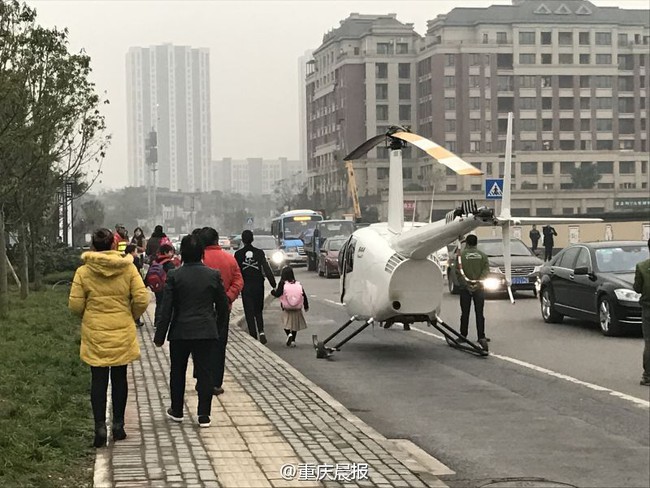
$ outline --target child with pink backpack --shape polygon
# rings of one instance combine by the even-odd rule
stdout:
[[[282,320],[284,329],[287,336],[286,347],[296,347],[295,343],[297,332],[307,327],[303,312],[309,310],[309,306],[307,296],[301,284],[295,278],[293,268],[287,266],[282,269],[281,275],[281,279],[276,289],[271,292],[274,297],[279,298],[283,314]]]

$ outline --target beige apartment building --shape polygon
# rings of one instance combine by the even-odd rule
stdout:
[[[359,50],[357,63],[366,65],[366,74],[381,72],[381,63],[402,64],[411,63],[410,80],[387,78],[388,92],[398,96],[389,100],[389,123],[376,121],[377,108],[383,103],[377,96],[378,78],[369,76],[354,87],[361,99],[354,102],[357,108],[364,105],[367,118],[357,122],[368,135],[334,130],[330,145],[349,149],[393,123],[409,124],[395,116],[408,93],[401,87],[411,81],[411,115],[414,131],[444,145],[484,171],[486,177],[461,177],[435,169],[432,161],[408,150],[404,173],[406,189],[420,190],[420,198],[436,187],[435,208],[440,214],[465,198],[481,200],[485,197],[485,178],[502,177],[508,112],[514,113],[513,206],[516,215],[536,215],[598,213],[650,207],[648,157],[650,86],[648,67],[650,60],[650,11],[600,7],[583,0],[514,0],[513,4],[476,8],[457,8],[428,22],[428,29],[424,39],[412,32],[413,52],[399,56],[393,51],[384,59],[372,59]],[[387,162],[385,148],[355,164],[361,197],[375,195],[387,186]],[[571,173],[591,166],[601,177],[592,188],[577,188]],[[322,166],[317,165],[318,139],[309,151],[309,179],[315,183],[323,176]],[[329,70],[338,82],[343,62],[355,53],[343,55]],[[366,32],[357,35],[378,47],[387,39],[373,38]],[[314,52],[315,66],[328,43],[327,34],[323,45]],[[352,87],[343,86],[347,91],[339,96],[352,104]],[[312,74],[306,78],[309,108],[310,86],[317,78]],[[343,186],[347,180],[343,171],[340,184],[333,176],[329,184]],[[308,134],[310,118],[316,115],[308,110]],[[352,15],[341,24],[354,20]]]

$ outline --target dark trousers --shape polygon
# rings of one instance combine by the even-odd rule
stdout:
[[[549,261],[552,259],[553,255],[553,247],[552,245],[550,246],[545,246],[545,252],[544,261]]]
[[[461,319],[460,332],[462,336],[466,337],[468,333],[469,317],[472,299],[474,303],[478,339],[485,338],[485,330],[484,307],[485,297],[482,289],[471,292],[467,289],[463,287],[460,291]]]
[[[532,250],[534,254],[538,247],[538,242],[537,240],[533,240],[531,241],[532,245],[531,250],[532,248]]]
[[[642,305],[642,332],[644,340],[643,365],[643,380],[650,380],[650,306],[646,305]]]
[[[198,402],[198,415],[210,415],[213,391],[212,378],[214,374],[214,359],[217,347],[217,339],[198,339],[194,340],[170,340],[170,355],[171,363],[170,382],[171,408],[175,414],[182,415],[185,391],[187,364],[191,353],[194,365],[194,371],[197,378]]]
[[[113,424],[123,424],[126,405],[128,394],[127,371],[127,365],[122,366],[108,367],[95,367],[91,366],[91,402],[95,424],[105,423],[106,419],[107,392],[109,377],[110,374],[112,390]]]
[[[225,372],[226,346],[227,346],[229,329],[226,327],[223,329],[219,329],[219,338],[217,341],[216,353],[213,361],[216,366],[213,376],[214,380],[212,386],[219,388],[223,386],[223,380]]]
[[[255,338],[257,338],[257,334],[264,332],[263,310],[264,304],[264,286],[262,282],[262,286],[253,286],[245,285],[245,286],[242,292],[242,299],[245,317],[250,335]]]

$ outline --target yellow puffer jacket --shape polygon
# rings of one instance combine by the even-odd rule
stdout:
[[[141,316],[149,304],[150,296],[130,256],[124,257],[117,251],[105,251],[101,252],[87,252],[82,255],[83,265],[77,269],[73,282],[69,298],[69,308],[76,314],[82,316],[80,358],[91,366],[101,367],[125,365],[139,358],[140,352],[136,334],[135,319]]]

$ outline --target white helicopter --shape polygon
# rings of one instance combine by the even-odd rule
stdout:
[[[479,356],[487,356],[488,352],[474,342],[467,340],[459,341],[460,334],[439,317],[444,287],[442,270],[429,256],[439,249],[451,243],[480,226],[501,226],[502,230],[507,284],[511,283],[510,226],[524,223],[598,222],[602,219],[550,218],[534,218],[512,217],[510,212],[512,116],[510,112],[508,120],[502,206],[500,215],[495,217],[493,209],[485,207],[478,208],[472,200],[467,201],[455,210],[448,213],[444,219],[417,227],[411,224],[404,225],[403,209],[402,148],[405,142],[411,143],[457,173],[463,175],[482,175],[481,171],[432,141],[410,132],[405,127],[393,126],[386,133],[369,139],[345,157],[345,161],[359,159],[374,147],[387,139],[390,145],[388,222],[375,224],[356,230],[345,243],[340,252],[340,271],[341,301],[352,317],[322,342],[315,334],[312,338],[318,358],[326,358],[376,321],[387,324],[402,323],[407,330],[410,323],[424,322],[441,332],[449,345]],[[356,321],[364,321],[363,325],[335,345],[328,348],[328,343]],[[512,293],[508,285],[509,296],[513,302]]]

